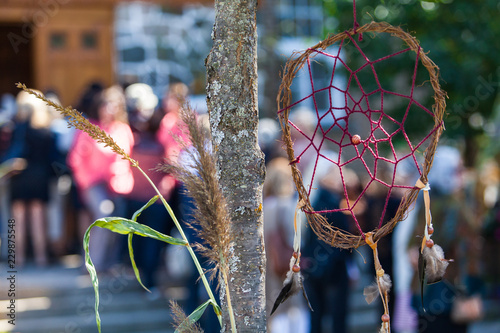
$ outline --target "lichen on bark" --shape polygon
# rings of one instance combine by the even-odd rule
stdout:
[[[265,175],[264,158],[257,141],[258,116],[257,75],[257,42],[256,19],[257,1],[229,0],[225,1],[215,0],[216,15],[213,33],[213,47],[206,60],[207,74],[207,103],[209,112],[214,149],[218,160],[218,176],[231,213],[233,240],[232,256],[228,258],[229,266],[229,286],[238,332],[266,332],[265,291],[265,262],[262,213],[262,187]],[[225,330],[230,328],[227,314],[224,314]],[[223,307],[226,300],[221,300]]]

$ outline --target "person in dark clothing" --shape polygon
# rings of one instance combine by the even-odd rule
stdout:
[[[400,195],[394,193],[387,199],[385,193],[367,196],[367,208],[366,219],[371,231],[372,230],[376,229],[382,217],[382,226],[394,218],[398,209],[401,199]],[[393,243],[393,234],[392,232],[378,240],[377,248],[379,260],[384,272],[394,279],[392,254],[394,250],[392,245]],[[393,317],[394,303],[395,297],[394,288],[391,288],[389,292],[389,311],[391,318]],[[379,302],[380,312],[383,313],[384,309],[382,302]],[[374,266],[372,266],[372,275],[375,276],[376,274]]]
[[[125,91],[131,128],[134,136],[134,144],[131,155],[148,174],[151,179],[157,186],[165,199],[171,204],[176,190],[176,181],[171,175],[152,170],[164,161],[166,148],[156,139],[157,126],[152,123],[152,116],[159,101],[148,85],[141,83],[129,85]],[[166,243],[144,237],[134,237],[133,244],[137,264],[141,272],[142,283],[152,292],[149,297],[158,297],[159,293],[155,276],[160,264],[160,254]],[[134,167],[132,173],[134,181],[134,186],[132,190],[127,196],[127,216],[132,216],[134,212],[144,206],[156,193],[146,178]],[[138,222],[142,223],[164,234],[169,234],[173,226],[173,222],[159,199],[156,203],[144,210],[138,218]]]
[[[333,333],[347,333],[347,318],[349,287],[349,279],[347,269],[347,261],[350,253],[348,251],[333,247],[319,240],[313,232],[309,230],[302,253],[302,262],[305,268],[303,272],[305,279],[305,286],[310,302],[313,306],[314,312],[311,312],[310,333],[317,333],[322,332],[322,324],[324,316],[330,316],[333,320]],[[312,206],[317,210],[331,210],[340,207],[340,196],[335,188],[325,182],[321,182]],[[343,230],[349,230],[349,223],[348,216],[341,212],[332,212],[325,215],[328,221],[333,225]]]
[[[16,264],[21,266],[25,263],[27,246],[26,240],[30,233],[35,261],[38,266],[44,266],[48,264],[46,218],[46,205],[49,200],[49,181],[54,175],[51,163],[56,160],[55,138],[53,133],[49,128],[51,121],[50,115],[45,103],[22,91],[17,97],[18,109],[18,114],[21,115],[21,120],[15,130],[13,137],[15,141],[12,145],[13,154],[26,160],[26,168],[12,177],[10,181],[12,210],[12,214],[16,222]]]
[[[471,300],[475,297],[481,298],[483,284],[481,273],[480,256],[482,252],[482,241],[476,217],[473,213],[473,202],[468,200],[471,188],[467,187],[462,158],[459,150],[450,146],[441,146],[437,148],[432,171],[429,175],[429,184],[431,184],[431,208],[433,228],[432,239],[435,245],[439,245],[443,249],[445,259],[454,259],[448,266],[441,281],[430,285],[424,284],[423,294],[418,276],[414,277],[415,284],[413,301],[413,305],[418,314],[418,332],[427,333],[438,333],[445,332],[464,333],[468,331],[468,325],[482,316],[477,306],[456,307],[460,301]],[[413,258],[417,258],[422,238],[416,238],[414,247],[410,250],[413,254]],[[425,221],[425,208],[418,211],[420,221]],[[422,232],[422,224],[419,224],[416,232]]]

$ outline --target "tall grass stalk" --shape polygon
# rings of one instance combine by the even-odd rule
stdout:
[[[214,267],[212,277],[218,272],[219,282],[224,284],[227,307],[232,332],[237,333],[228,279],[229,266],[228,261],[232,254],[231,249],[233,242],[231,231],[231,219],[226,201],[219,183],[217,175],[217,164],[215,156],[211,149],[211,139],[208,127],[203,124],[189,105],[185,104],[180,113],[180,117],[186,128],[189,140],[188,145],[179,138],[179,143],[184,146],[183,155],[175,161],[169,161],[158,168],[172,174],[183,183],[187,190],[188,195],[192,198],[195,208],[192,215],[193,219],[189,224],[203,241],[203,244],[196,244],[198,251],[207,258]]]
[[[55,109],[67,118],[68,125],[85,132],[98,143],[101,143],[130,162],[132,166],[136,168],[144,175],[159,197],[163,205],[171,217],[183,240],[188,244],[186,247],[197,269],[209,297],[214,304],[218,304],[213,294],[209,283],[197,257],[183,230],[172,209],[159,190],[149,177],[140,167],[138,162],[132,158],[120,147],[116,143],[109,135],[98,126],[93,124],[78,111],[70,107],[64,107],[48,99],[43,95],[36,92],[28,88],[23,83],[18,83],[17,87],[36,97]],[[220,308],[214,306],[215,312],[222,327],[222,318]]]

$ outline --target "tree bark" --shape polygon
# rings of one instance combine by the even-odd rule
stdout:
[[[262,208],[262,188],[265,175],[264,157],[258,145],[257,134],[258,122],[257,63],[256,0],[215,0],[216,17],[213,32],[213,47],[206,60],[207,74],[207,103],[209,112],[213,144],[218,160],[218,175],[223,192],[227,200],[232,219],[233,250],[229,262],[229,288],[238,332],[266,332],[265,285],[265,261]],[[223,312],[224,323],[222,331],[230,331],[229,317]],[[221,283],[221,303],[224,310],[226,303],[224,287]]]

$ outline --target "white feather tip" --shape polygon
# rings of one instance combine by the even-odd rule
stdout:
[[[425,272],[428,284],[430,284],[441,281],[450,262],[444,258],[444,251],[439,245],[435,244],[431,247],[425,247],[422,254],[425,262]]]

